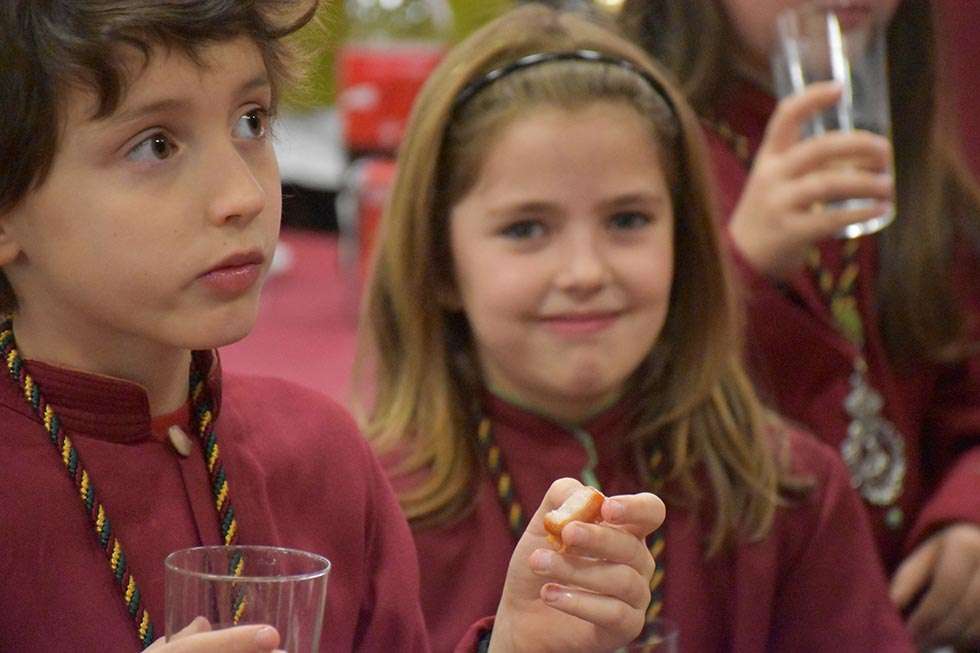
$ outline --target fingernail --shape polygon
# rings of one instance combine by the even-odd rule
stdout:
[[[255,638],[255,645],[262,648],[272,649],[278,646],[279,642],[279,635],[276,629],[270,626],[264,626],[256,631]]]
[[[573,525],[568,527],[563,531],[562,536],[565,544],[578,545],[584,544],[588,538],[587,532],[582,526]]]
[[[189,626],[196,632],[202,632],[210,630],[210,622],[204,615],[200,615],[195,617]]]
[[[547,572],[551,570],[554,562],[554,553],[551,551],[543,549],[538,549],[531,555],[530,562],[532,569],[537,572]]]
[[[562,596],[567,594],[567,592],[563,592],[558,586],[549,584],[544,587],[544,599],[546,603],[555,603],[561,600]]]
[[[617,522],[623,519],[626,511],[624,505],[617,500],[607,500],[606,502],[608,515],[611,521]]]

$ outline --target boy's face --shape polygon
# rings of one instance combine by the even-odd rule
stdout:
[[[278,237],[282,196],[277,165],[267,129],[271,98],[267,72],[257,45],[243,38],[203,48],[200,65],[173,51],[155,48],[148,65],[134,52],[120,54],[132,57],[127,91],[118,109],[106,119],[92,120],[98,98],[89,90],[66,90],[59,147],[49,177],[9,213],[0,217],[0,262],[18,298],[17,328],[48,347],[75,349],[112,346],[146,356],[165,350],[211,348],[242,338],[254,324],[260,288]]]

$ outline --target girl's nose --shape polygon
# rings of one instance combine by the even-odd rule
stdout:
[[[562,264],[561,270],[557,278],[557,284],[565,291],[588,294],[599,289],[608,281],[609,273],[608,266],[600,243],[593,233],[571,235],[566,250],[566,257]]]

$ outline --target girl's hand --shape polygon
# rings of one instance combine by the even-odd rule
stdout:
[[[187,626],[169,639],[160,638],[145,650],[158,653],[269,653],[275,650],[280,640],[278,632],[270,626],[256,625],[239,626],[212,631],[209,622],[203,617],[198,617]]]
[[[916,549],[898,568],[891,585],[891,597],[903,611],[912,608],[908,626],[917,644],[927,650],[939,646],[951,645],[972,650],[980,645],[980,526],[966,523],[956,523],[938,532]],[[921,599],[912,606],[913,598],[921,595]]]
[[[562,539],[567,548],[560,554],[548,541],[542,518],[582,485],[574,479],[566,478],[553,483],[518,544],[511,560],[490,643],[490,651],[523,651],[546,652],[610,651],[630,643],[641,631],[650,597],[649,584],[655,568],[654,561],[644,542],[646,536],[662,524],[665,514],[664,504],[657,496],[647,493],[610,497],[603,503],[601,524],[572,522],[562,529]]]
[[[864,131],[848,132],[837,131],[801,140],[801,126],[815,114],[832,106],[841,96],[840,86],[832,81],[810,85],[802,94],[781,101],[769,122],[747,182],[728,227],[736,246],[757,271],[775,279],[785,280],[801,268],[808,249],[814,244],[834,235],[849,224],[870,219],[890,209],[894,193],[891,146],[887,138]],[[824,206],[827,202],[848,198],[871,198],[877,200],[875,206],[859,209],[831,209]]]

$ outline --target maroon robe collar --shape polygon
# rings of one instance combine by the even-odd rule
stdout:
[[[59,367],[38,361],[26,360],[25,367],[46,399],[54,408],[62,425],[70,434],[121,443],[134,443],[152,438],[149,404],[145,389],[140,384],[113,377]],[[219,358],[216,351],[195,351],[192,356],[199,369],[208,369],[208,385],[213,399],[215,420],[220,410],[221,394],[221,372]],[[16,409],[31,413],[26,401]]]
[[[551,449],[566,447],[569,439],[574,437],[573,426],[565,425],[547,417],[516,405],[492,393],[485,393],[483,404],[486,415],[497,428],[494,435],[506,451],[514,447],[543,453]],[[602,412],[577,426],[592,436],[596,450],[599,468],[611,461],[620,460],[627,445],[626,438],[637,401],[634,393],[628,393],[623,398]]]

